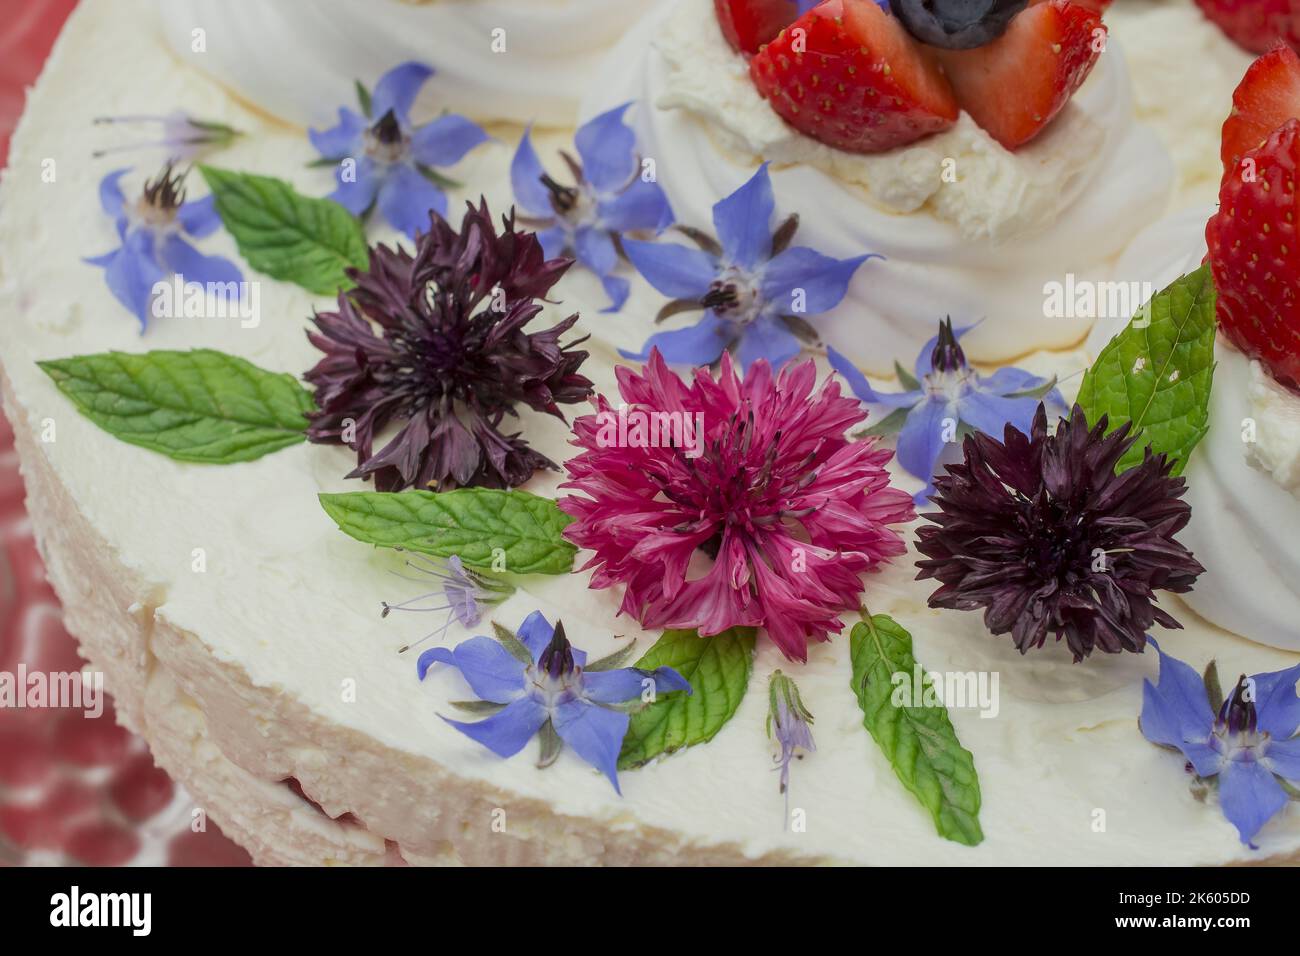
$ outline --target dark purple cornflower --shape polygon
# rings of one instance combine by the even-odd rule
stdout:
[[[435,212],[428,232],[416,238],[414,255],[381,245],[371,249],[369,269],[348,271],[356,287],[339,295],[337,312],[316,313],[308,337],[326,356],[304,377],[316,387],[317,412],[311,414],[310,440],[346,444],[357,451],[358,465],[347,477],[373,478],[378,491],[395,491],[410,487],[446,490],[464,486],[511,487],[524,483],[537,469],[557,467],[518,436],[501,432],[503,420],[521,405],[563,418],[559,405],[582,401],[591,394],[591,382],[576,371],[589,354],[559,340],[578,321],[576,313],[545,331],[525,332],[524,327],[542,311],[541,301],[573,260],[546,259],[536,235],[515,230],[513,210],[498,233],[485,202],[468,204],[459,232]],[[374,437],[391,422],[405,424],[381,450],[373,451]]]
[[[1028,435],[1007,424],[1003,442],[981,432],[964,438],[964,463],[947,466],[947,474],[936,478],[932,503],[941,510],[921,516],[935,524],[918,530],[919,579],[935,578],[943,585],[928,598],[930,607],[964,610],[984,609],[985,624],[993,634],[1010,633],[1020,652],[1043,645],[1049,632],[1065,640],[1077,662],[1097,648],[1104,652],[1142,651],[1153,623],[1176,629],[1182,626],[1155,603],[1155,591],[1187,592],[1204,569],[1174,537],[1189,521],[1191,508],[1183,499],[1185,480],[1171,475],[1172,461],[1147,449],[1141,463],[1117,475],[1116,465],[1136,440],[1127,423],[1109,434],[1104,415],[1091,429],[1079,406],[1049,435],[1045,408],[1040,404]]]

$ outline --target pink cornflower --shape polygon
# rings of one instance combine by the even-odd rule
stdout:
[[[875,440],[849,441],[845,430],[866,418],[861,406],[829,378],[817,392],[814,363],[788,364],[776,379],[766,361],[755,361],[742,381],[725,353],[717,381],[702,367],[689,385],[670,371],[656,349],[640,373],[624,366],[616,370],[624,406],[616,409],[602,396],[593,401],[597,412],[574,421],[575,444],[584,450],[565,464],[571,479],[564,485],[585,495],[563,497],[559,506],[576,519],[565,533],[579,547],[591,550],[592,588],[626,587],[621,609],[647,628],[695,628],[705,637],[738,626],[762,627],[790,660],[806,661],[809,638],[823,641],[842,629],[839,613],[860,607],[861,575],[906,550],[898,533],[889,527],[914,518],[911,495],[890,486],[885,466],[892,454],[875,446]]]

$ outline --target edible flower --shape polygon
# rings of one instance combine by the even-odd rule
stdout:
[[[516,635],[498,627],[496,640],[478,635],[452,648],[436,647],[422,653],[416,666],[422,681],[432,665],[442,663],[459,670],[478,700],[459,705],[490,716],[473,723],[444,718],[448,724],[503,758],[517,753],[536,735],[543,743],[539,766],[550,766],[567,743],[580,758],[603,773],[621,795],[617,774],[617,762],[632,710],[653,701],[658,694],[679,691],[692,692],[689,682],[669,666],[648,670],[612,666],[626,654],[620,653],[587,666],[587,653],[572,646],[560,621],[554,627],[536,610],[523,623]]]
[[[631,102],[602,113],[579,128],[573,138],[578,157],[561,152],[573,185],[563,185],[545,170],[531,142],[531,128],[522,137],[511,165],[511,179],[516,201],[529,218],[523,221],[536,229],[548,257],[571,255],[600,279],[611,302],[604,312],[620,311],[629,294],[629,281],[613,274],[619,262],[619,245],[623,233],[641,230],[660,232],[673,222],[673,213],[664,192],[655,180],[645,178],[633,130],[622,120]]]
[[[447,617],[442,625],[422,638],[399,649],[402,653],[434,637],[441,637],[449,629],[453,618],[466,628],[475,627],[480,623],[487,607],[500,603],[514,593],[515,588],[500,578],[465,568],[459,556],[452,555],[444,561],[423,555],[414,555],[405,562],[406,567],[419,574],[421,578],[413,578],[397,573],[397,577],[422,583],[430,578],[438,582],[434,590],[396,604],[382,603],[382,616],[386,618],[392,611],[418,612],[425,613],[447,611]]]
[[[361,113],[340,106],[338,124],[326,130],[309,130],[309,140],[323,159],[337,166],[335,173],[337,187],[330,197],[361,218],[376,206],[387,224],[413,238],[427,224],[431,210],[445,216],[448,202],[442,187],[451,183],[435,171],[453,165],[490,137],[476,124],[461,115],[445,114],[426,124],[414,126],[409,115],[418,93],[435,71],[419,62],[406,62],[394,68],[380,78],[372,94],[358,83]]]
[[[800,224],[797,214],[788,217],[772,230],[776,207],[766,162],[744,185],[712,207],[716,238],[691,227],[678,227],[698,248],[678,244],[625,240],[623,246],[630,261],[654,288],[672,299],[659,313],[656,322],[687,311],[705,310],[702,319],[689,328],[653,334],[640,353],[623,352],[624,357],[644,362],[657,349],[668,363],[693,366],[714,364],[724,352],[733,352],[743,370],[763,358],[775,370],[800,353],[802,346],[818,344],[818,334],[805,317],[828,312],[842,302],[854,273],[866,261],[880,256],[867,255],[837,260],[806,247],[790,245]]]
[[[1241,676],[1226,697],[1221,692],[1216,665],[1212,661],[1203,678],[1184,662],[1166,654],[1151,640],[1160,658],[1158,682],[1144,681],[1140,729],[1149,741],[1182,752],[1195,784],[1216,788],[1223,814],[1236,828],[1243,843],[1257,850],[1253,840],[1262,827],[1282,810],[1288,800],[1300,798],[1300,750],[1300,699],[1296,690],[1300,665],[1280,671]]]
[[[704,637],[738,626],[762,627],[790,660],[806,660],[809,640],[824,641],[842,629],[840,613],[859,607],[863,575],[906,549],[894,526],[914,518],[910,495],[891,486],[885,466],[892,454],[871,440],[850,441],[844,431],[867,417],[857,400],[841,395],[839,382],[829,378],[818,390],[812,361],[789,365],[777,376],[762,358],[741,378],[726,353],[716,380],[705,367],[696,369],[689,385],[671,371],[656,348],[644,369],[617,368],[622,405],[616,410],[602,395],[596,399],[596,413],[574,420],[574,443],[583,451],[565,463],[571,480],[561,486],[579,492],[558,502],[575,519],[564,532],[573,543],[594,553],[584,569],[594,568],[592,588],[626,587],[620,611],[638,619],[644,628],[694,628]]]
[[[358,465],[347,477],[373,478],[378,491],[397,491],[409,487],[445,490],[468,486],[517,487],[539,469],[558,467],[515,434],[501,431],[505,417],[517,418],[520,405],[564,419],[559,407],[588,397],[592,383],[577,372],[587,353],[559,341],[578,319],[575,313],[547,330],[523,331],[542,310],[541,301],[573,260],[546,259],[535,234],[515,230],[513,215],[503,218],[499,233],[485,201],[478,208],[468,203],[459,232],[436,212],[415,244],[415,254],[381,245],[371,249],[368,269],[347,271],[355,286],[338,294],[337,311],[315,313],[308,339],[326,355],[304,376],[316,389],[317,411],[310,413],[309,440],[321,443],[343,443],[356,450]],[[405,423],[382,449],[373,451],[374,436],[395,420]]]
[[[203,285],[209,294],[237,300],[242,276],[239,268],[225,258],[202,255],[188,242],[187,238],[205,238],[221,225],[212,196],[186,203],[185,172],[177,173],[169,160],[155,179],[147,181],[139,198],[132,202],[126,200],[119,181],[130,169],[118,169],[106,175],[99,185],[99,199],[104,212],[114,219],[121,246],[107,254],[83,260],[89,264],[105,269],[105,278],[113,295],[138,318],[143,333],[151,316],[158,287],[175,275],[185,282]]]
[[[189,162],[208,151],[226,146],[243,133],[227,124],[196,119],[183,111],[178,110],[164,115],[131,115],[99,117],[94,120],[95,125],[118,125],[136,127],[151,127],[158,130],[159,139],[96,150],[92,155],[97,158],[122,151],[156,148],[164,150],[174,163]]]
[[[897,460],[904,469],[927,484],[913,499],[922,506],[934,492],[933,477],[945,445],[974,429],[997,437],[1009,423],[1021,431],[1029,431],[1040,399],[1064,412],[1066,404],[1055,387],[1055,380],[1045,380],[1019,368],[1005,367],[986,377],[971,368],[958,340],[974,326],[953,329],[950,317],[940,322],[939,333],[922,347],[913,375],[896,362],[895,369],[905,393],[878,392],[849,360],[832,348],[827,351],[831,366],[845,378],[855,395],[863,402],[891,410],[869,433],[882,435],[897,434]]]
[[[804,705],[795,682],[777,669],[769,679],[769,711],[766,726],[769,739],[775,737],[781,748],[781,753],[776,759],[780,769],[780,793],[786,797],[786,822],[789,823],[789,766],[797,749],[809,753],[817,750],[811,732],[813,716]]]
[[[1155,603],[1157,590],[1186,593],[1205,569],[1175,537],[1191,518],[1184,478],[1172,476],[1173,461],[1146,448],[1142,462],[1116,475],[1116,465],[1137,440],[1128,422],[1108,434],[1106,415],[1090,428],[1079,406],[1049,434],[1045,409],[1040,403],[1028,435],[1007,424],[1002,441],[981,432],[965,436],[962,464],[947,465],[946,474],[935,478],[934,511],[920,516],[934,524],[917,531],[918,580],[936,578],[942,585],[928,597],[929,607],[968,610],[984,608],[984,623],[993,635],[1010,633],[1021,654],[1044,644],[1049,633],[1065,640],[1077,663],[1097,649],[1106,653],[1141,652],[1153,623],[1176,629],[1182,625]]]

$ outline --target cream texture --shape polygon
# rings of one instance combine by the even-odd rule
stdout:
[[[1220,158],[1221,127],[1231,110],[1233,92],[1254,56],[1234,44],[1188,0],[1120,0],[1109,7],[1104,16],[1112,37],[1122,43],[1133,79],[1133,98],[1138,120],[1155,131],[1174,160],[1177,170],[1175,207],[1215,202],[1222,169]]]
[[[1300,503],[1295,496],[1297,461],[1300,457],[1300,400],[1277,387],[1261,369],[1220,337],[1216,345],[1216,366],[1212,388],[1209,431],[1190,457],[1184,472],[1193,519],[1180,537],[1208,570],[1183,600],[1207,621],[1260,642],[1300,652]],[[1138,258],[1161,263],[1148,277],[1157,290],[1200,265],[1206,254],[1204,227],[1214,207],[1191,207],[1155,223],[1133,242]],[[1087,345],[1094,357],[1124,323],[1096,328]]]
[[[218,468],[183,464],[119,442],[79,416],[34,363],[41,359],[113,349],[219,347],[269,369],[301,373],[317,358],[302,333],[311,309],[331,304],[293,287],[261,278],[262,322],[252,330],[227,320],[159,319],[145,337],[107,290],[101,271],[79,261],[114,245],[113,224],[97,210],[96,188],[110,166],[90,160],[97,115],[188,109],[250,132],[213,164],[284,176],[309,194],[329,191],[329,170],[309,169],[306,139],[245,109],[205,74],[176,66],[150,24],[150,0],[89,0],[76,10],[28,104],[0,190],[0,333],[5,405],[18,437],[36,532],[72,629],[116,696],[119,714],[222,827],[264,863],[535,863],[1208,864],[1297,858],[1300,815],[1288,808],[1247,850],[1214,804],[1193,799],[1179,757],[1147,743],[1136,730],[1143,678],[1156,676],[1154,655],[1098,657],[1076,666],[1057,645],[1021,658],[1006,639],[987,635],[978,615],[929,610],[909,560],[867,580],[871,611],[891,614],[914,634],[917,656],[931,671],[997,671],[1001,692],[997,717],[955,708],[951,716],[981,775],[985,842],[973,850],[942,840],[860,724],[845,637],[813,648],[808,665],[792,667],[767,643],[760,645],[747,697],[714,741],[621,776],[624,797],[571,753],[538,772],[533,748],[503,762],[447,726],[438,716],[467,692],[454,673],[417,682],[413,658],[394,649],[425,632],[427,619],[379,615],[379,602],[411,596],[415,587],[391,577],[401,558],[340,534],[315,502],[317,493],[365,488],[342,478],[353,462],[345,449],[303,444],[246,464]],[[511,625],[535,608],[564,621],[574,642],[597,656],[618,646],[613,635],[636,636],[644,649],[655,639],[615,613],[620,595],[588,590],[586,574],[531,580],[493,616]],[[778,665],[794,675],[816,718],[817,751],[792,767],[791,805],[806,814],[806,832],[786,830],[765,724],[767,678]],[[1170,600],[1188,630],[1164,635],[1166,648],[1199,668],[1216,655],[1224,667],[1249,672],[1282,668],[1298,659],[1204,625]],[[589,274],[566,276],[545,319],[581,309],[585,330],[608,330],[626,317],[598,314],[604,300]],[[508,142],[474,153],[455,176],[505,201]],[[522,425],[543,451],[561,461],[568,453],[564,424],[529,414]],[[614,360],[606,331],[585,370],[610,393]],[[290,775],[334,818],[350,811],[361,827],[321,817],[277,782]],[[627,314],[652,314],[660,300],[637,281]],[[221,232],[200,244],[204,252],[238,258],[229,236]],[[559,478],[547,473],[529,489],[553,494]],[[131,192],[152,169],[147,164],[123,182]],[[57,160],[57,181],[42,182],[43,162]],[[202,549],[207,570],[195,573],[195,549]],[[453,627],[448,643],[469,636]]]
[[[158,0],[170,47],[189,65],[202,69],[251,103],[293,124],[307,125],[333,124],[337,105],[355,106],[355,80],[371,86],[391,67],[406,60],[423,61],[438,70],[428,95],[442,107],[479,119],[568,126],[607,48],[656,0],[632,2],[603,0],[434,0],[428,3],[404,3],[392,0]]]
[[[963,341],[969,355],[980,361],[1002,361],[1043,348],[1061,349],[1082,341],[1094,319],[1044,316],[1046,282],[1109,280],[1114,262],[1132,236],[1164,211],[1173,177],[1173,166],[1154,134],[1135,123],[1123,53],[1112,41],[1085,86],[1041,139],[1015,156],[996,145],[966,118],[949,132],[882,156],[862,157],[831,151],[788,129],[744,79],[744,61],[727,49],[707,0],[672,0],[624,37],[583,106],[584,119],[629,99],[639,101],[634,120],[645,155],[654,159],[679,222],[708,227],[712,204],[746,180],[761,159],[773,160],[772,180],[780,213],[799,212],[802,227],[795,241],[839,258],[874,252],[886,257],[859,270],[842,305],[827,315],[812,318],[823,339],[873,373],[888,373],[895,357],[912,357],[946,314],[963,323],[986,320]],[[943,182],[945,168],[955,170],[956,182]]]
[[[1300,397],[1280,385],[1257,360],[1250,363],[1250,383],[1248,389],[1250,420],[1255,425],[1255,440],[1246,443],[1247,459],[1255,466],[1272,477],[1279,486],[1300,498]]]

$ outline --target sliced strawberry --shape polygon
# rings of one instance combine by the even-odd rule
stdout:
[[[1236,43],[1251,52],[1260,53],[1268,50],[1280,40],[1295,47],[1300,40],[1300,0],[1195,0],[1203,13]]]
[[[724,35],[732,47],[742,53],[752,54],[776,37],[780,30],[792,23],[796,18],[798,11],[796,0],[713,0],[718,21]]]
[[[1248,69],[1233,95],[1233,111],[1223,125],[1221,153],[1226,177],[1234,172],[1247,152],[1260,146],[1270,134],[1289,119],[1300,117],[1300,57],[1289,47],[1279,44],[1257,59]]]
[[[785,29],[750,61],[750,72],[757,87],[789,125],[819,141],[851,152],[874,153],[901,146],[950,126],[958,118],[958,108],[948,83],[933,60],[899,23],[871,0],[826,0]]]
[[[985,46],[970,50],[937,50],[960,104],[976,122],[1006,148],[1013,150],[1035,138],[1057,115],[1088,76],[1104,46],[1105,27],[1097,13],[1066,0],[1051,0],[1027,8],[1016,17],[1002,36]]]
[[[1223,334],[1245,354],[1260,361],[1282,385],[1300,393],[1300,239],[1297,235],[1297,220],[1300,216],[1300,196],[1296,188],[1300,165],[1300,120],[1293,118],[1271,133],[1262,146],[1245,154],[1250,166],[1224,179],[1220,192],[1220,208],[1207,225],[1206,238],[1217,295],[1217,318]]]

